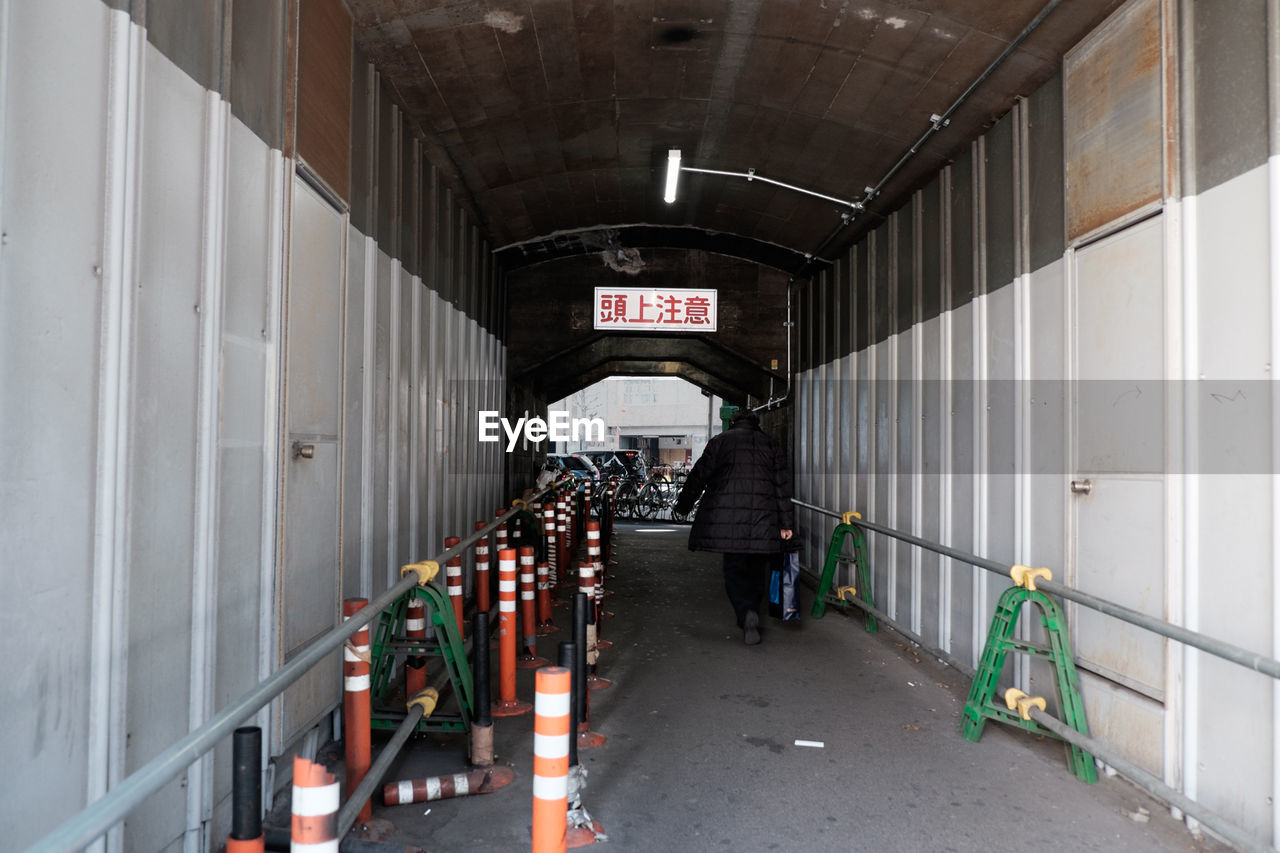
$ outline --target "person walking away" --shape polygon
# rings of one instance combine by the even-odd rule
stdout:
[[[760,643],[760,604],[768,585],[771,569],[778,562],[783,540],[791,540],[794,521],[790,477],[786,461],[776,443],[760,429],[759,417],[748,409],[735,413],[728,430],[710,440],[689,474],[675,505],[676,513],[688,513],[701,496],[687,546],[693,551],[722,552],[725,588],[747,645]]]

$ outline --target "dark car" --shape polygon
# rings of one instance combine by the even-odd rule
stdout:
[[[588,456],[604,476],[617,476],[634,478],[643,481],[647,476],[641,451],[635,450],[604,450],[602,451],[588,451],[581,454]]]
[[[587,480],[598,483],[600,479],[600,471],[584,453],[568,453],[566,454],[547,454],[547,463],[555,465],[557,469],[573,476],[577,484]]]

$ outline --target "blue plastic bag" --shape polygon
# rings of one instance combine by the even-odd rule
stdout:
[[[782,553],[780,564],[771,571],[769,590],[769,612],[771,616],[786,621],[799,621],[800,617],[796,595],[795,587],[799,574],[798,553]]]

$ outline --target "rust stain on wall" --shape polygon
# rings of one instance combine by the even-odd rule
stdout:
[[[1067,240],[1074,240],[1162,197],[1164,178],[1163,72],[1160,4],[1157,0],[1144,0],[1120,11],[1064,58],[1064,110],[1067,222]]]

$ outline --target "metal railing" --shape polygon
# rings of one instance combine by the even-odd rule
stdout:
[[[31,853],[64,853],[85,847],[113,827],[154,793],[229,735],[242,723],[300,678],[313,666],[341,647],[346,640],[421,581],[418,569],[408,566],[401,579],[350,618],[320,637],[295,658],[118,784],[30,848]],[[412,564],[417,567],[432,561],[439,566],[458,556],[509,519],[503,514],[428,561]],[[561,481],[547,485],[525,500],[533,500],[561,485]]]
[[[1226,818],[1187,796],[1093,738],[1082,734],[1043,711],[1031,706],[1028,712],[1031,718],[1062,739],[1087,751],[1154,796],[1179,809],[1246,853],[1276,853],[1272,846],[1255,838]],[[1280,661],[1132,609],[1053,581],[1037,578],[1035,587],[1274,678],[1280,678]],[[1012,566],[930,541],[889,527],[858,518],[848,521],[851,525],[884,535],[1009,578]],[[869,613],[960,672],[972,678],[974,670],[945,650],[935,647],[879,609],[855,597],[844,600]],[[842,521],[846,515],[793,498],[792,503],[799,507]]]

